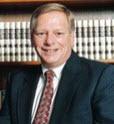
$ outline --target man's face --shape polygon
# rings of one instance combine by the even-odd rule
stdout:
[[[63,12],[55,11],[51,12],[50,12],[42,14],[37,18],[37,24],[34,32],[32,36],[32,39],[35,46],[36,50],[38,53],[40,57],[42,62],[45,66],[50,67],[52,68],[60,65],[66,62],[69,57],[71,53],[71,51],[73,44],[73,36],[69,28],[69,24],[66,16]]]

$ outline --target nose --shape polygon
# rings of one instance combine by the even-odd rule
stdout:
[[[54,38],[53,33],[47,33],[46,37],[45,42],[46,45],[50,45],[54,43]]]

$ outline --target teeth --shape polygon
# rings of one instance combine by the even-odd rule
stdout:
[[[51,53],[55,50],[47,50],[48,53]]]
[[[52,50],[48,50],[44,49],[44,51],[50,52],[57,51],[57,49]]]
[[[48,53],[52,53],[57,51],[59,49],[46,49],[42,48],[43,51]]]

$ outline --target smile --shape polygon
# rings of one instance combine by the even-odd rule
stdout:
[[[48,54],[53,54],[59,50],[57,49],[44,49],[42,48],[43,51]]]

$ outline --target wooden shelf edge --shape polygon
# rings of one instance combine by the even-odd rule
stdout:
[[[0,0],[0,5],[16,5],[14,4],[19,5],[30,5],[30,4],[34,5],[46,3],[48,2],[53,3],[51,2],[56,2],[65,4],[69,6],[92,6],[90,5],[95,6],[110,6],[114,5],[114,0]]]
[[[114,59],[109,59],[105,60],[100,60],[100,62],[111,64],[114,64]]]
[[[26,65],[37,65],[41,64],[41,62],[33,61],[28,62],[24,61],[26,62],[0,62],[0,66],[7,66],[5,65],[11,66],[9,65],[13,66],[14,64],[14,66],[19,65],[23,65],[21,66]],[[107,60],[97,60],[97,61],[105,63],[114,64],[114,59],[111,59]]]
[[[36,61],[32,61],[30,62],[0,62],[0,66],[12,66],[23,65],[21,66],[26,65],[39,65],[41,63]]]
[[[46,3],[51,2],[49,3],[56,2],[58,3],[58,2],[67,4],[71,3],[70,4],[80,3],[80,0],[64,0],[66,1],[62,0],[1,0],[0,3],[1,4],[35,4],[33,3],[39,4]]]

